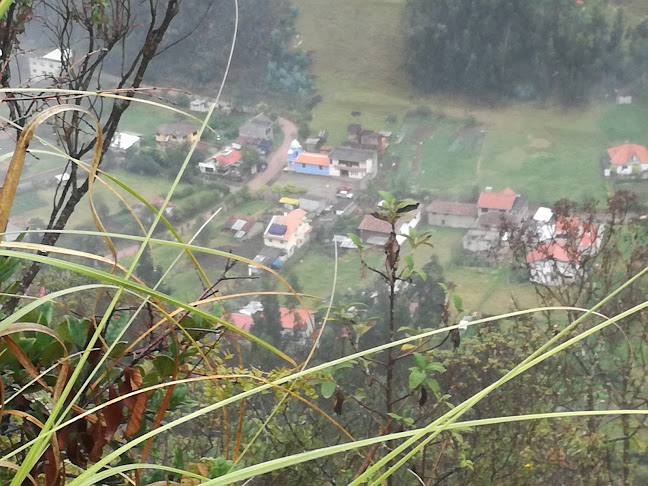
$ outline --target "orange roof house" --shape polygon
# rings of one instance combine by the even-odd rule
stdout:
[[[306,152],[302,152],[297,158],[295,162],[297,163],[313,165],[322,166],[329,166],[330,164],[329,158],[327,154]]]
[[[307,309],[289,309],[284,307],[280,307],[281,319],[280,317],[281,323],[283,329],[293,329],[295,326],[302,327],[306,330],[310,323],[315,312]]]
[[[542,260],[552,260],[574,264],[580,262],[580,257],[578,253],[574,252],[568,252],[562,243],[552,241],[552,242],[538,245],[535,249],[527,254],[526,259],[526,263],[533,263]]]
[[[635,144],[625,144],[610,148],[607,152],[609,156],[611,165],[622,166],[636,164],[648,164],[648,148]]]
[[[513,190],[508,187],[497,193],[493,192],[481,192],[477,205],[481,209],[512,210],[517,195]]]
[[[308,239],[312,229],[306,219],[306,211],[300,208],[294,210],[283,216],[273,216],[264,233],[264,245],[271,247],[285,251],[289,258],[294,252],[295,248],[301,247]]]

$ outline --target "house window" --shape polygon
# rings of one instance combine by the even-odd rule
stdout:
[[[442,219],[441,222],[442,225],[445,225],[446,224],[444,219]]]
[[[323,170],[323,166],[319,166],[319,170],[322,171]]]
[[[304,163],[301,164],[302,168],[306,168],[306,164]]]

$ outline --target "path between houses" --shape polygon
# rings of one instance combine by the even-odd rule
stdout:
[[[281,174],[285,166],[287,153],[290,147],[291,142],[297,137],[297,126],[292,122],[283,118],[278,118],[277,121],[284,135],[283,143],[272,152],[267,161],[268,165],[265,171],[257,173],[252,180],[248,181],[248,186],[251,191],[256,191],[263,185],[267,185]]]

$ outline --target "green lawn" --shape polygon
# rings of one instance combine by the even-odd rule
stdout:
[[[169,110],[163,108],[141,103],[132,103],[123,115],[118,128],[123,131],[129,131],[146,135],[153,135],[157,126],[161,124],[185,119],[181,115]]]

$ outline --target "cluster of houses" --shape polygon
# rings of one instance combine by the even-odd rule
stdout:
[[[454,228],[464,228],[468,230],[462,240],[462,248],[464,255],[473,257],[473,261],[483,265],[496,264],[506,258],[510,252],[509,241],[510,234],[505,228],[515,228],[527,222],[531,230],[529,239],[526,243],[531,250],[525,257],[530,281],[545,285],[559,285],[571,283],[585,277],[586,267],[583,263],[587,255],[595,255],[600,249],[604,228],[603,224],[587,223],[576,217],[569,218],[561,217],[556,218],[550,208],[540,207],[530,219],[527,199],[508,187],[496,193],[490,187],[481,193],[477,204],[434,200],[427,207],[428,223],[433,226],[442,226]]]
[[[487,187],[480,195],[477,203],[466,203],[441,200],[433,200],[427,207],[428,223],[433,226],[441,226],[455,228],[462,228],[468,230],[462,240],[462,249],[465,255],[473,257],[472,261],[483,265],[496,264],[504,259],[508,254],[508,233],[500,231],[503,226],[516,226],[527,220],[529,214],[528,201],[526,197],[508,188],[495,193],[491,187]]]
[[[299,345],[306,345],[311,342],[315,333],[315,311],[304,309],[294,309],[283,307],[279,307],[281,330],[282,337],[286,338]],[[228,314],[230,322],[243,331],[249,332],[263,317],[264,308],[261,302],[257,301],[251,301],[247,305],[236,312]]]
[[[317,137],[312,137],[306,140],[304,149],[298,140],[293,140],[287,154],[287,158],[285,170],[306,174],[344,178],[360,180],[366,178],[370,179],[376,176],[378,164],[378,155],[384,153],[389,143],[392,133],[385,131],[377,132],[369,130],[363,130],[359,124],[350,124],[347,128],[347,140],[337,147],[323,145],[326,140],[326,132],[320,132]]]

